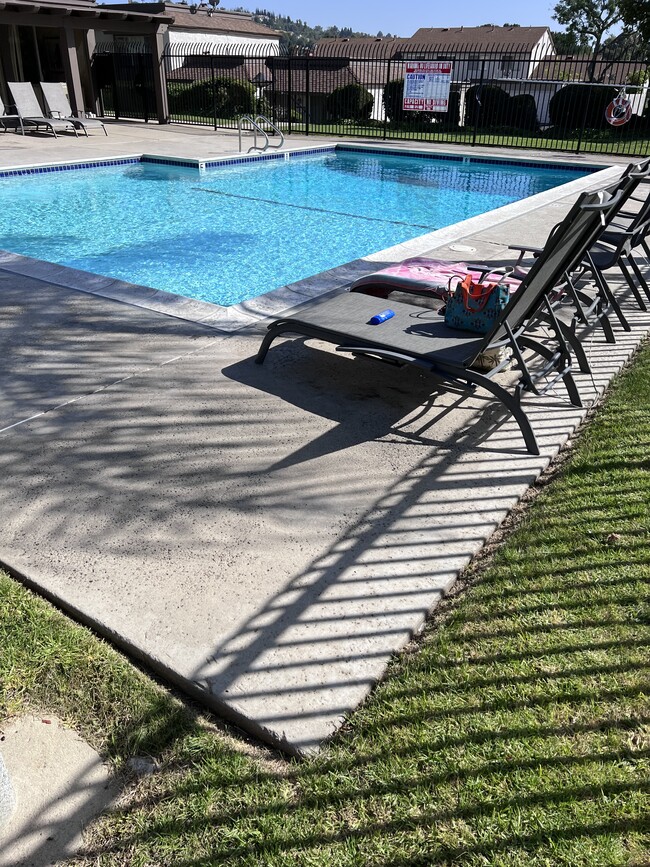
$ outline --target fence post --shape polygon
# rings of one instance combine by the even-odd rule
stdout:
[[[119,107],[118,90],[117,81],[116,64],[115,59],[118,55],[115,53],[109,54],[111,61],[111,72],[113,91],[113,101],[115,117],[115,120],[119,120],[120,114]]]
[[[385,141],[387,138],[387,132],[388,116],[386,108],[385,100],[383,100],[384,121],[383,130],[383,140]],[[387,91],[386,89],[391,79],[391,58],[389,58],[387,66],[387,75],[386,84],[384,90],[384,95]]]
[[[213,114],[213,119],[214,131],[217,131],[217,103],[215,81],[214,54],[210,53],[211,67],[211,88],[212,92]]]
[[[305,69],[305,85],[306,89],[305,108],[306,115],[305,118],[305,135],[309,136],[310,110],[310,58],[308,55],[305,59],[306,66]]]
[[[292,130],[292,104],[293,98],[292,77],[291,54],[289,54],[287,58],[287,66],[288,88],[287,92],[288,108],[288,134],[291,134]]]
[[[472,143],[472,147],[476,146],[477,131],[481,117],[482,111],[482,104],[479,100],[478,110],[476,116],[473,133]],[[482,91],[484,78],[485,62],[485,57],[482,60],[481,72],[479,84],[478,93],[482,95]]]

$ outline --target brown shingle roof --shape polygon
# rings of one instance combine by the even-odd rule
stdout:
[[[173,15],[174,21],[171,29],[198,30],[209,32],[231,33],[235,35],[249,35],[273,37],[279,38],[280,33],[245,16],[216,11],[209,16],[207,10],[199,9],[194,15],[186,7],[182,10],[175,8],[167,14]]]
[[[388,38],[361,37],[352,39],[322,39],[313,46],[312,52],[313,56],[328,57],[350,57],[386,59],[392,57],[395,53],[413,46],[412,41],[408,39]]]
[[[258,84],[271,82],[272,76],[267,66],[264,58],[256,59],[248,59],[242,56],[230,56],[214,55],[210,56],[192,55],[185,58],[182,66],[169,71],[167,75],[168,81],[177,83],[182,82],[187,83],[205,80],[209,80],[214,73],[215,78],[224,77],[243,82],[249,81]]]
[[[543,37],[548,31],[548,27],[503,27],[492,25],[485,25],[480,27],[427,28],[420,28],[412,37],[412,41],[427,42],[442,46],[458,46],[495,47],[506,46],[510,48],[533,48]]]
[[[531,75],[531,79],[550,81],[563,81],[567,83],[574,81],[588,81],[591,58],[587,56],[578,57],[559,55],[551,58],[547,58],[538,64]],[[610,62],[603,60],[596,60],[594,67],[594,80],[601,83],[617,85],[623,85],[627,83],[627,76],[631,73],[646,70],[647,66],[646,62]]]
[[[168,3],[161,0],[151,2],[122,3],[112,4],[106,8],[126,10],[130,12],[144,12],[152,14],[165,14],[173,17],[172,29],[224,33],[229,33],[236,35],[266,36],[270,38],[279,38],[281,33],[254,21],[249,14],[209,9],[205,6],[195,5],[196,11],[191,13],[189,5],[177,3]]]
[[[309,75],[309,93],[329,94],[339,87],[359,82],[347,63],[334,59],[323,58],[320,63],[316,58],[309,58],[309,71],[304,58],[297,57],[290,60],[291,66],[291,92],[298,93],[307,91],[307,75]],[[289,63],[287,57],[269,57],[267,61],[273,80],[273,88],[277,91],[289,92]]]
[[[548,31],[547,27],[498,27],[489,25],[484,27],[456,28],[422,28],[409,38],[390,37],[386,38],[372,37],[324,39],[314,45],[313,54],[317,56],[350,57],[386,59],[397,56],[420,51],[479,50],[508,50],[519,51],[532,50]]]

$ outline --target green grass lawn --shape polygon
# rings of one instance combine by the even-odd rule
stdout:
[[[411,140],[415,146],[419,142],[503,147],[593,153],[606,153],[640,156],[650,153],[650,144],[646,133],[628,133],[620,129],[596,131],[588,129],[583,138],[579,138],[577,133],[568,133],[560,138],[555,131],[551,134],[539,133],[526,133],[521,131],[500,129],[488,130],[479,129],[476,133],[471,129],[458,128],[423,131],[395,128],[388,125],[384,131],[383,125],[368,127],[363,125],[323,124],[310,124],[309,134],[342,137],[366,137],[390,140]],[[292,124],[292,133],[299,134],[306,132],[304,124]],[[286,134],[286,123],[283,127]]]
[[[409,141],[416,147],[419,143],[456,144],[559,151],[644,156],[650,154],[650,138],[644,132],[628,133],[620,129],[587,131],[582,139],[575,133],[568,133],[563,137],[558,137],[557,133],[546,135],[542,133],[529,133],[513,130],[478,130],[475,135],[473,129],[466,130],[462,127],[419,131],[406,128],[401,129],[377,123],[372,126],[350,123],[335,123],[311,124],[307,127],[303,122],[292,122],[290,134],[287,121],[278,123],[290,144],[292,135],[322,135],[339,138],[374,138],[388,142],[392,140]],[[195,123],[210,129],[214,128],[214,119],[195,115],[172,115],[172,123]],[[237,119],[218,118],[216,128],[220,131],[228,129],[237,130]],[[248,145],[252,135],[248,129],[243,141]]]
[[[83,863],[119,865],[468,865],[647,865],[650,855],[650,683],[648,678],[650,635],[650,348],[647,344],[632,367],[619,379],[561,472],[542,490],[500,548],[466,576],[464,587],[445,603],[419,643],[395,660],[386,679],[320,757],[299,763],[255,745],[176,700],[109,647],[6,576],[0,578],[0,717],[25,711],[60,714],[120,769],[128,756],[150,754],[161,764],[159,774],[127,784],[120,806],[94,826]]]

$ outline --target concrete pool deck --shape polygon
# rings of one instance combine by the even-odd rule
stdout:
[[[494,402],[479,395],[468,400],[413,371],[399,371],[344,357],[322,346],[279,340],[261,369],[252,362],[265,326],[263,304],[230,329],[75,290],[78,273],[6,255],[0,261],[0,334],[3,533],[0,538],[0,561],[28,584],[251,733],[298,755],[314,751],[366,696],[392,656],[419,630],[439,599],[580,423],[586,412],[570,406],[561,392],[526,402],[543,454],[527,455],[515,422],[503,421]],[[109,138],[4,142],[19,136],[0,136],[3,166],[78,158],[83,146],[92,158],[127,153],[125,141],[134,141],[131,151],[198,155],[190,147],[236,148],[236,138],[135,124],[109,128]],[[539,243],[575,197],[564,192],[530,210],[450,231],[431,250],[442,258],[504,259],[508,243]],[[587,343],[595,375],[576,377],[586,403],[593,399],[626,362],[650,327],[650,315],[626,305],[634,329],[609,346],[598,332]]]

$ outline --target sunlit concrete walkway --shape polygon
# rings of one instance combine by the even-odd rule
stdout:
[[[262,368],[252,362],[264,328],[264,305],[249,308],[241,321],[174,315],[93,293],[81,274],[6,254],[0,257],[0,497],[3,503],[0,561],[34,587],[228,718],[292,753],[313,751],[365,697],[389,660],[420,628],[437,601],[578,425],[586,412],[570,406],[561,391],[526,404],[544,454],[535,458],[525,452],[518,428],[485,395],[465,398],[413,371],[401,371],[341,356],[325,346],[278,340]],[[22,142],[14,135],[0,136],[5,165],[42,161],[45,148],[56,162],[63,147],[97,153],[156,152],[192,155],[233,143],[209,133],[131,125],[110,130],[110,139]],[[470,248],[472,258],[505,260],[508,243],[537,243],[566,210],[576,193],[543,199],[533,210],[510,211],[427,240],[436,255],[458,257],[457,244]],[[624,364],[650,327],[650,316],[626,304],[635,329],[610,346],[597,333],[587,342],[594,375],[578,377],[581,393],[589,403]],[[339,290],[365,263],[321,281],[317,291]],[[318,303],[297,291],[290,303]]]

